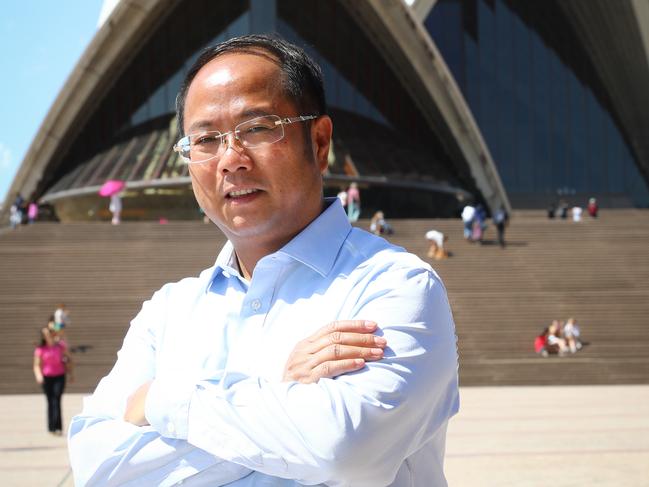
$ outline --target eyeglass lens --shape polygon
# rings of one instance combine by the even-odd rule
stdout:
[[[195,134],[191,134],[179,142],[181,156],[192,162],[201,162],[220,157],[227,151],[228,142],[227,136],[231,133],[244,147],[251,148],[274,143],[284,138],[284,129],[279,116],[271,115],[255,118],[237,125],[233,131],[223,134],[219,132],[206,132]]]

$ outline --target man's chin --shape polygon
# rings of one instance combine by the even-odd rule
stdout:
[[[268,220],[261,220],[239,217],[235,217],[234,219],[226,223],[217,223],[217,225],[230,240],[238,239],[259,238],[270,236],[273,227]]]

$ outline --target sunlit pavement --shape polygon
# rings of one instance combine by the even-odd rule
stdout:
[[[636,386],[487,387],[461,388],[461,411],[449,426],[445,469],[450,486],[627,486],[649,486],[649,385]]]
[[[47,432],[46,411],[46,399],[44,394],[40,395],[0,395],[0,409],[3,413],[0,418],[0,485],[14,487],[37,487],[74,486],[70,471],[65,436],[53,436]],[[70,418],[81,409],[82,395],[71,394],[63,396],[64,430],[69,424]]]
[[[450,486],[649,486],[649,385],[636,386],[488,387],[461,388],[461,411],[449,425],[446,461],[446,473]],[[40,395],[0,395],[0,432],[0,485],[14,487],[67,487],[73,485],[68,462],[65,438],[48,435],[45,425],[45,397]],[[66,427],[71,416],[80,410],[83,395],[69,394],[64,396],[63,408]]]

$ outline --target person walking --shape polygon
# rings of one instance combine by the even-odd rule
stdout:
[[[559,216],[562,220],[566,220],[568,216],[568,205],[566,201],[564,200],[560,200],[558,207]]]
[[[18,227],[22,224],[23,210],[24,199],[20,193],[17,193],[13,203],[10,208],[10,224],[12,229],[16,229]]]
[[[581,222],[582,218],[582,212],[583,212],[582,208],[578,206],[574,206],[571,211],[573,220],[575,222]]]
[[[48,328],[42,328],[40,334],[40,343],[34,350],[33,371],[36,382],[42,387],[47,399],[47,417],[48,431],[52,434],[62,436],[62,422],[61,399],[64,391],[66,380],[66,372],[71,365],[71,360],[64,341],[56,341]]]
[[[472,237],[473,228],[473,224],[476,212],[474,206],[467,204],[463,209],[461,215],[462,220],[464,228],[464,239],[470,241]]]
[[[360,216],[361,208],[360,193],[358,189],[357,183],[352,182],[347,192],[347,210],[348,218],[350,222],[356,222]]]
[[[29,204],[28,208],[28,212],[27,214],[28,218],[28,222],[29,224],[33,224],[36,220],[38,216],[39,211],[38,204],[33,201]]]
[[[597,203],[596,198],[590,198],[587,207],[588,214],[593,218],[597,218],[599,208]]]
[[[122,203],[120,195],[117,193],[112,195],[110,200],[109,209],[113,215],[111,222],[114,226],[120,224],[121,220]]]
[[[508,223],[509,216],[504,206],[501,206],[494,215],[492,219],[495,226],[496,226],[498,238],[498,242],[501,248],[505,248],[505,229]]]
[[[70,321],[69,314],[67,307],[64,303],[60,303],[55,310],[53,315],[55,327],[56,331],[59,331],[64,328],[68,325]]]
[[[19,227],[21,223],[22,218],[22,214],[21,212],[15,204],[13,204],[10,208],[10,225],[12,229],[15,229]]]

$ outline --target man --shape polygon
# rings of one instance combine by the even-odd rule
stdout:
[[[508,224],[509,218],[508,212],[506,211],[505,207],[501,205],[494,215],[492,219],[495,225],[497,230],[498,242],[501,248],[505,248],[505,229]]]
[[[474,219],[475,218],[476,210],[474,206],[467,204],[463,209],[461,214],[461,218],[463,222],[464,228],[463,232],[465,240],[471,240],[472,236]]]
[[[244,36],[206,49],[190,70],[178,96],[177,109],[182,138],[175,147],[189,164],[195,196],[202,209],[229,239],[213,266],[194,278],[167,285],[157,292],[132,322],[114,369],[103,380],[70,426],[70,455],[77,485],[225,485],[237,486],[321,484],[365,486],[446,485],[442,469],[447,421],[458,410],[457,359],[453,321],[442,283],[425,262],[362,230],[352,229],[337,198],[323,200],[322,173],[326,168],[333,125],[327,114],[320,70],[299,48],[267,36]]]

